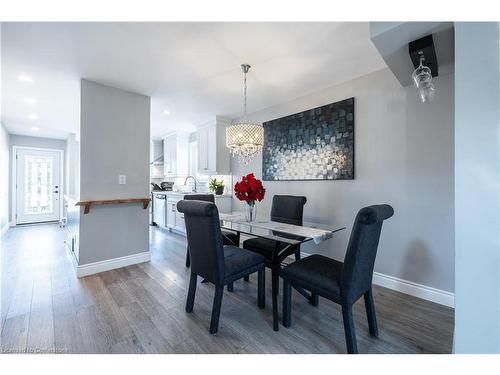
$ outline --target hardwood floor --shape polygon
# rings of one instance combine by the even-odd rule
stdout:
[[[210,335],[208,331],[214,288],[209,284],[198,284],[194,310],[191,315],[184,312],[190,271],[184,266],[186,245],[185,238],[151,228],[151,262],[127,267],[79,279],[76,278],[70,256],[64,245],[64,231],[53,224],[11,228],[4,237],[2,245],[1,343],[3,352],[108,353],[346,353],[341,311],[338,305],[320,298],[319,307],[314,307],[294,291],[293,300],[293,326],[287,329],[280,325],[279,332],[273,332],[269,282],[266,294],[266,308],[261,310],[257,308],[256,275],[252,276],[249,283],[239,281],[235,283],[233,293],[224,293],[218,336]],[[370,338],[362,299],[354,306],[355,322],[360,353],[447,353],[451,352],[454,317],[452,309],[380,287],[374,286],[374,295],[379,327],[379,338]]]

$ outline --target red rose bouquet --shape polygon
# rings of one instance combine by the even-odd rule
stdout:
[[[264,200],[265,193],[265,188],[264,188],[261,180],[255,178],[254,174],[252,173],[242,177],[242,180],[236,183],[234,189],[237,198],[242,201],[245,201],[248,205],[246,213],[246,217],[247,221],[251,221],[255,220],[255,202]]]
[[[254,174],[252,172],[246,176],[243,176],[241,181],[236,183],[234,188],[236,196],[239,200],[244,201],[251,205],[255,203],[255,201],[263,201],[265,194],[265,188],[264,188],[261,180],[255,178]]]

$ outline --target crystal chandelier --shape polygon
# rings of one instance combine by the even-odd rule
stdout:
[[[432,82],[432,74],[431,69],[423,64],[426,58],[422,55],[420,55],[420,64],[415,70],[412,74],[412,78],[417,89],[422,103],[431,102],[435,94],[435,88]]]
[[[262,125],[258,123],[254,123],[246,121],[247,109],[247,88],[246,77],[251,65],[247,64],[242,64],[241,67],[244,74],[244,112],[243,121],[235,123],[226,128],[226,145],[230,150],[231,154],[239,159],[242,163],[247,164],[262,150],[264,138],[264,133]]]

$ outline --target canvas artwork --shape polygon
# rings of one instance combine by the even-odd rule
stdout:
[[[277,119],[264,123],[263,172],[263,180],[269,181],[286,180],[341,180],[354,179],[354,97],[344,100]]]

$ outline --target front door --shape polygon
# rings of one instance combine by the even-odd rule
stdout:
[[[36,149],[19,148],[16,152],[16,224],[21,224],[52,221],[59,221],[60,217],[60,198],[61,194],[60,181],[61,155],[59,151]]]

